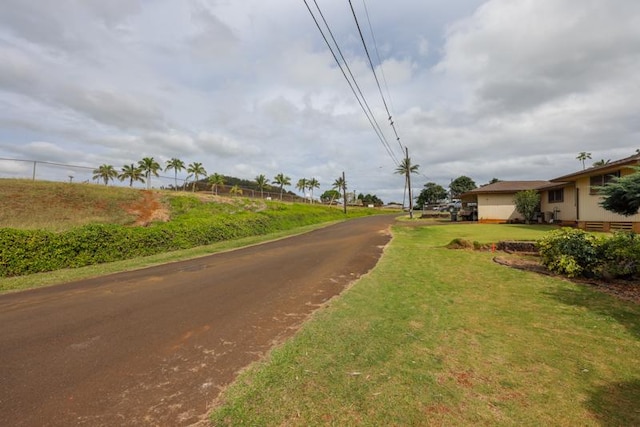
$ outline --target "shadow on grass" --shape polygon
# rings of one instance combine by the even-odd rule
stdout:
[[[640,379],[627,382],[622,382],[612,383],[599,387],[592,392],[590,398],[586,403],[587,409],[592,412],[601,425],[606,426],[640,426],[640,407],[637,402],[640,402]]]
[[[609,317],[614,319],[622,325],[637,338],[640,338],[640,306],[631,302],[616,299],[616,298],[607,294],[596,291],[587,287],[580,285],[574,288],[559,288],[547,293],[562,303],[575,306],[584,307],[603,316]]]

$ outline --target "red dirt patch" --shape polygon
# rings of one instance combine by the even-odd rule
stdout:
[[[154,221],[160,221],[164,222],[168,221],[170,217],[168,209],[165,207],[159,199],[157,194],[152,191],[143,191],[143,198],[133,203],[128,204],[124,208],[128,213],[136,216],[135,226],[147,226]]]

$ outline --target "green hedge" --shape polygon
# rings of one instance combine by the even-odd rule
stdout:
[[[148,227],[127,227],[116,225],[88,225],[62,233],[55,233],[39,230],[0,229],[0,276],[5,277],[29,274],[73,267],[77,267],[132,258],[215,243],[221,241],[269,233],[332,220],[344,218],[343,214],[335,209],[319,209],[313,210],[294,205],[257,212],[244,212],[206,217],[186,218],[179,218],[171,222],[154,224]]]
[[[538,242],[538,246],[542,262],[549,270],[572,277],[580,276],[609,278],[637,276],[640,272],[640,237],[633,233],[625,232],[617,232],[611,236],[597,236],[578,229],[562,228],[548,233]]]

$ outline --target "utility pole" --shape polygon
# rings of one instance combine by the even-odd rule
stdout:
[[[406,182],[408,187],[409,201],[409,216],[412,220],[413,218],[413,206],[412,193],[410,176],[411,172],[410,167],[410,161],[408,151],[408,147],[405,147],[405,151],[406,155],[405,159],[406,167]]]
[[[347,212],[347,208],[346,189],[346,185],[345,174],[343,170],[342,175],[342,179],[343,183],[342,187],[343,193],[343,209],[345,215]]]

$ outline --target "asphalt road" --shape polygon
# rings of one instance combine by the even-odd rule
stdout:
[[[375,216],[345,222],[298,236],[211,256],[56,286],[0,296],[0,426],[39,426],[190,425],[202,420],[223,387],[230,383],[239,371],[262,356],[277,343],[290,336],[311,313],[375,265],[390,237],[388,229],[393,220],[391,216]]]

